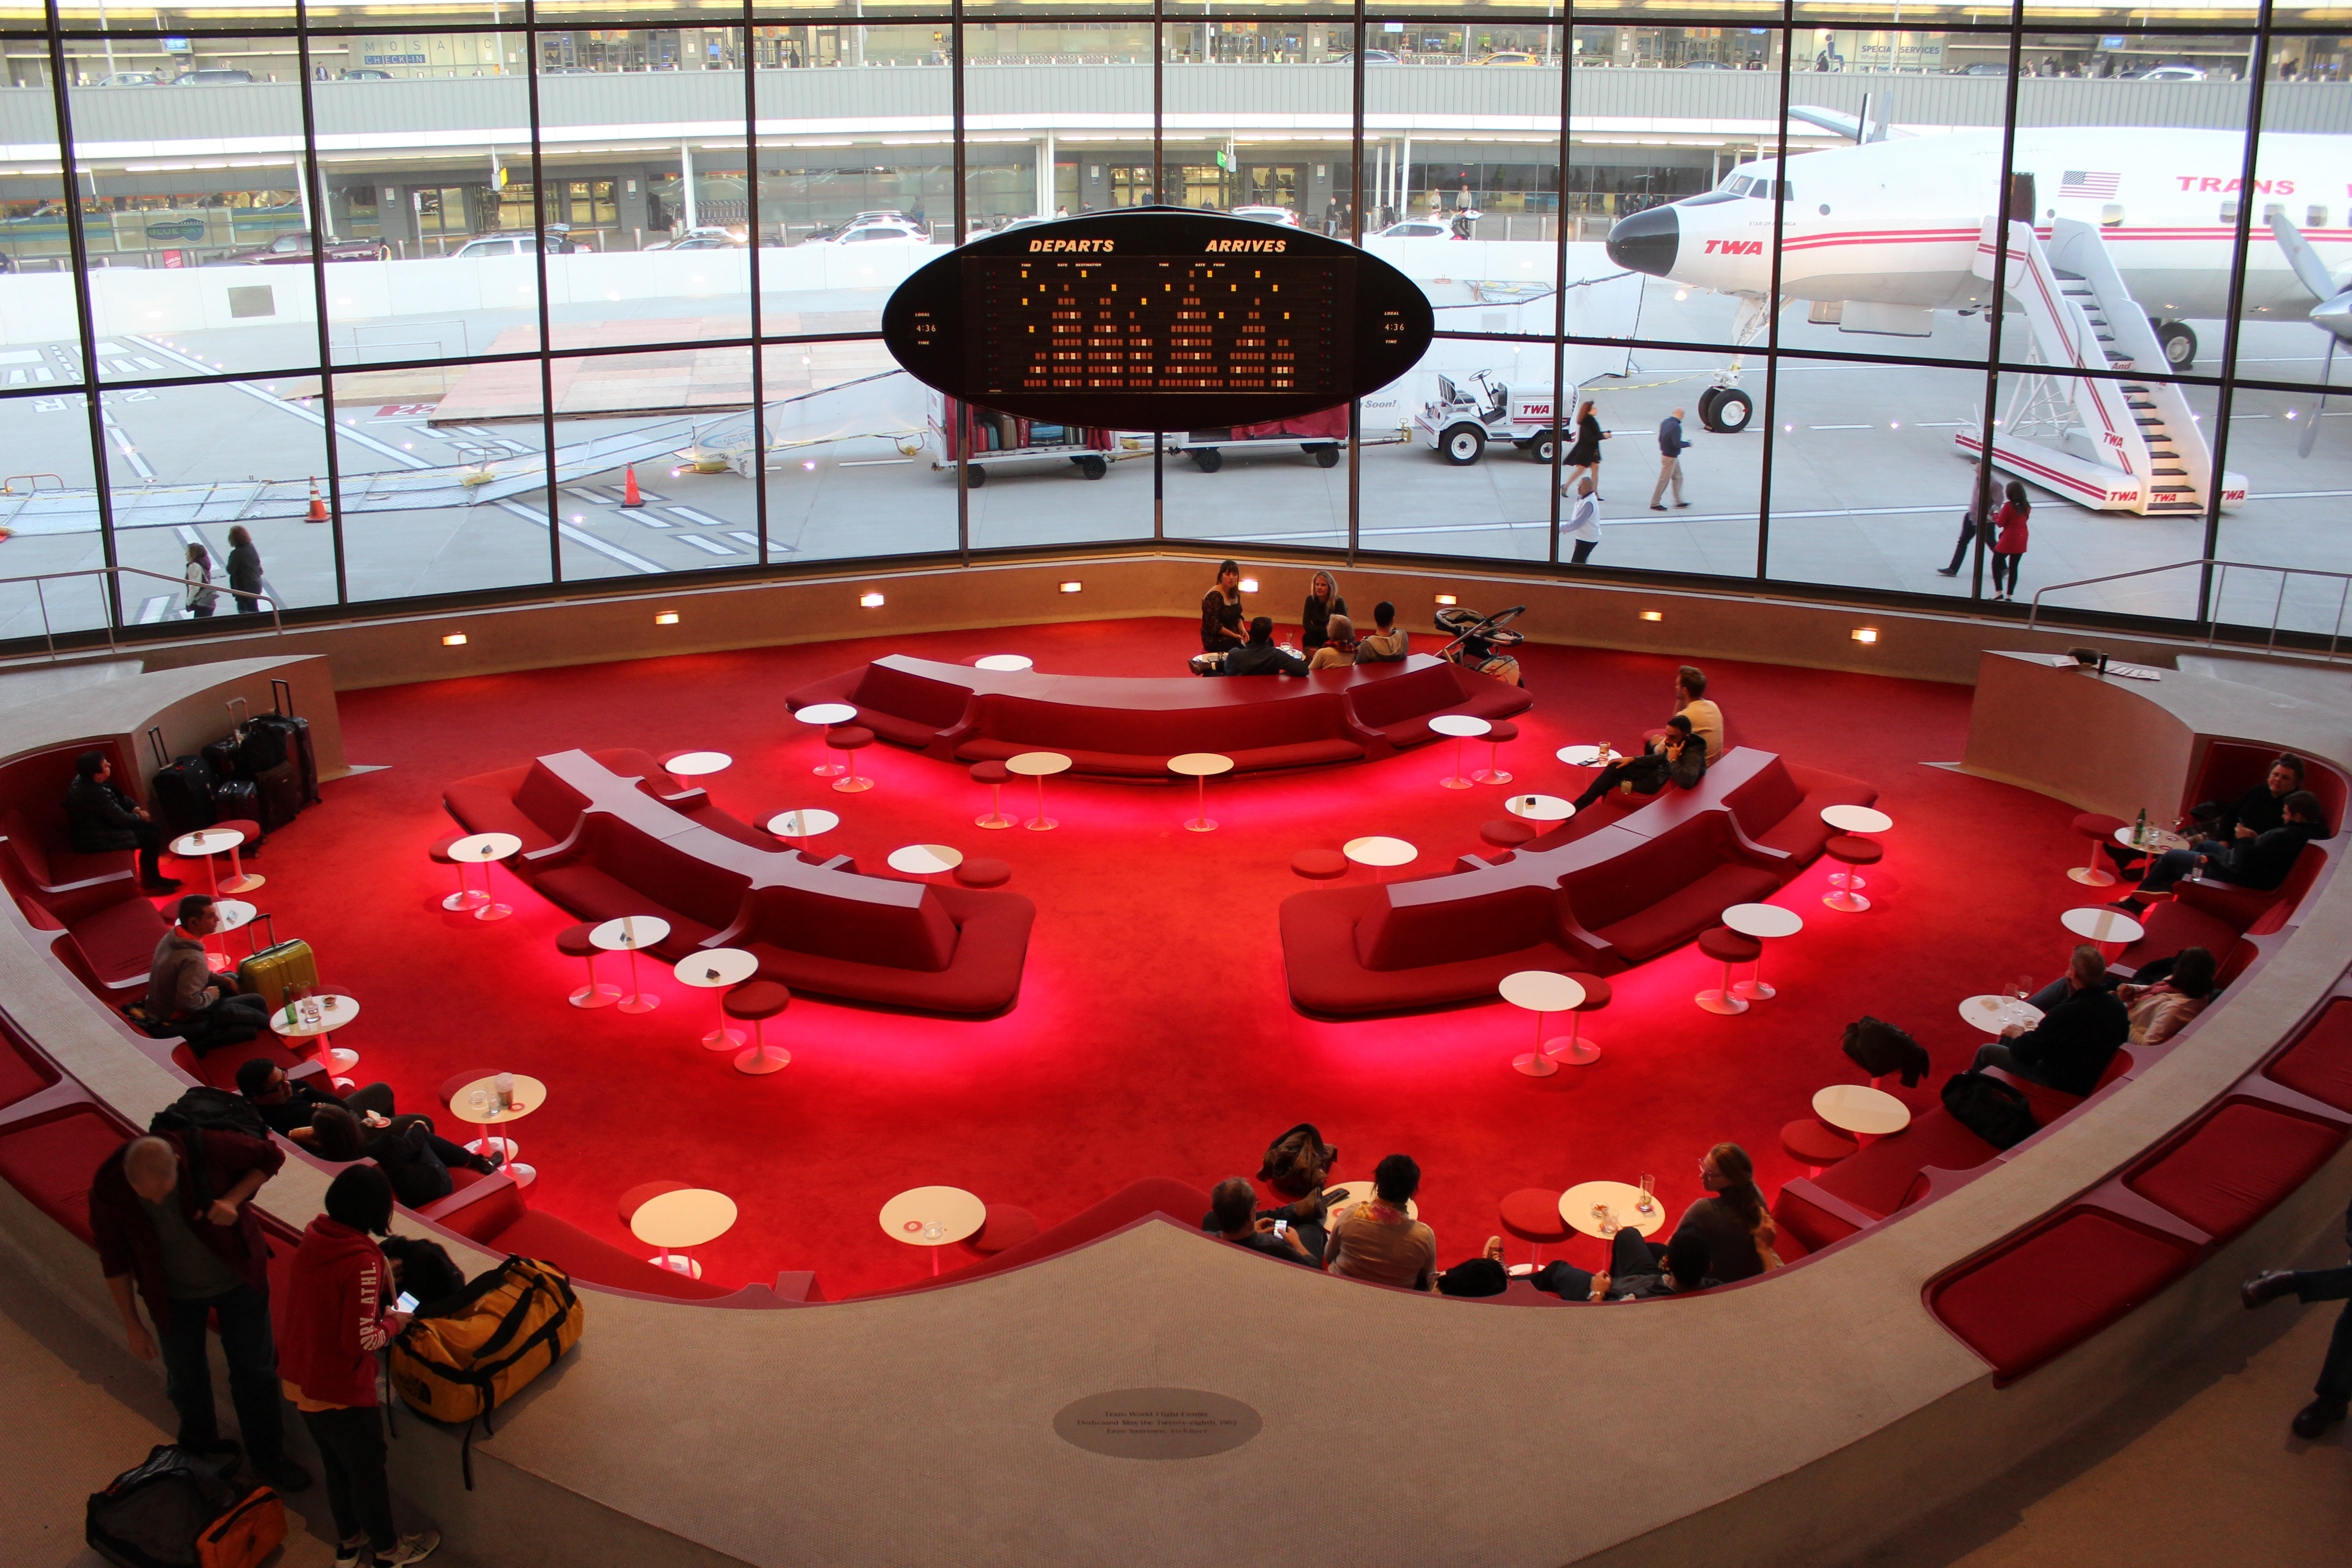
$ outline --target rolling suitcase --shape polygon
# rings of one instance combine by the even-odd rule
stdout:
[[[253,721],[252,731],[270,735],[278,752],[270,757],[267,766],[282,760],[293,763],[297,767],[302,805],[318,803],[321,799],[312,735],[309,721],[293,714],[290,684],[283,679],[273,679],[273,711]]]
[[[299,939],[277,942],[271,917],[264,912],[248,924],[249,932],[268,923],[271,939],[268,946],[258,946],[236,966],[241,989],[262,995],[273,1011],[285,1007],[290,988],[310,989],[319,984],[315,959],[309,943]]]
[[[240,748],[234,733],[230,738],[206,744],[200,749],[200,755],[211,770],[217,784],[223,784],[247,775],[239,764]]]
[[[304,803],[298,766],[289,758],[254,776],[249,786],[259,795],[256,820],[259,821],[265,833],[276,832],[291,822],[302,808]]]
[[[202,756],[182,756],[166,762],[160,726],[148,731],[161,766],[152,780],[152,808],[168,834],[174,837],[212,826],[218,818],[213,803],[214,778],[210,768]]]
[[[262,825],[263,837],[267,836],[268,826],[261,816],[260,794],[255,784],[249,781],[238,780],[217,784],[214,788],[214,803],[217,822],[248,821]],[[258,848],[261,840],[244,847],[244,853],[249,856]]]

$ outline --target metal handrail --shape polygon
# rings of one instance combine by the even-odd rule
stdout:
[[[2278,574],[2279,583],[2266,651],[2274,652],[2283,609],[2284,589],[2289,576],[2303,575],[2336,580],[2340,584],[2338,614],[2329,638],[2327,658],[2338,657],[2336,646],[2342,635],[2347,606],[2352,604],[2352,574],[2264,563],[2239,563],[2212,558],[2201,558],[2064,583],[2038,589],[2032,599],[2027,627],[2034,630],[2044,594],[2192,567],[2212,567],[2217,571],[2211,603],[2218,607],[2229,568]],[[2209,617],[2208,647],[2217,646],[2220,620],[2218,614]]]
[[[48,657],[54,661],[58,656],[47,608],[45,589],[40,585],[47,581],[85,577],[133,575],[169,583],[184,589],[187,584],[184,577],[122,566],[100,567],[0,578],[0,587],[27,582],[34,584],[42,616]],[[226,586],[214,586],[213,592],[233,595],[244,599],[267,605],[277,636],[285,635],[278,603],[265,594]],[[108,616],[106,628],[110,651],[119,651],[114,616]]]

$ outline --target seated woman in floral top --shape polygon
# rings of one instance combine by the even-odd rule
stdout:
[[[2165,1041],[2200,1014],[2211,1000],[2215,988],[2216,962],[2210,951],[2193,946],[2183,950],[2171,962],[2168,973],[2160,974],[2152,983],[2122,984],[2116,988],[2117,998],[2125,1004],[2130,1019],[2130,1043],[2154,1044]],[[2141,971],[2144,974],[2164,966],[2153,963]]]

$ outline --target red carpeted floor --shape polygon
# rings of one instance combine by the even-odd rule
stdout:
[[[1827,910],[1822,861],[1779,895],[1808,925],[1766,954],[1780,998],[1727,1019],[1692,1005],[1720,969],[1686,949],[1619,978],[1613,1007],[1587,1020],[1606,1052],[1594,1066],[1530,1080],[1507,1065],[1532,1037],[1530,1016],[1502,1004],[1357,1024],[1307,1020],[1288,1006],[1275,923],[1297,848],[1380,832],[1419,845],[1424,874],[1473,851],[1504,790],[1443,790],[1450,747],[1300,776],[1210,783],[1214,834],[1186,833],[1192,788],[1049,780],[1055,833],[977,829],[987,795],[958,768],[879,745],[861,755],[879,787],[843,796],[809,773],[821,750],[780,700],[800,684],[892,650],[944,658],[1020,650],[1045,669],[1134,676],[1178,671],[1192,640],[1187,620],[1077,624],[675,658],[351,692],[341,702],[349,760],[390,766],[339,783],[260,857],[278,931],[313,942],[325,977],[362,998],[359,1080],[388,1079],[404,1109],[433,1109],[434,1088],[459,1068],[505,1067],[544,1079],[550,1100],[515,1131],[540,1179],[530,1202],[625,1246],[614,1202],[633,1184],[661,1177],[725,1190],[741,1205],[736,1228],[699,1252],[715,1280],[767,1281],[781,1268],[814,1268],[831,1297],[926,1278],[930,1259],[880,1231],[879,1205],[908,1186],[950,1184],[1057,1223],[1136,1178],[1251,1176],[1269,1139],[1307,1120],[1342,1149],[1341,1179],[1363,1176],[1388,1152],[1411,1152],[1426,1173],[1420,1202],[1447,1262],[1478,1252],[1508,1191],[1654,1173],[1672,1213],[1698,1196],[1696,1162],[1719,1139],[1752,1153],[1769,1193],[1794,1173],[1777,1136],[1822,1084],[1862,1079],[1838,1049],[1843,1026],[1867,1012],[1908,1026],[1934,1056],[1937,1078],[1906,1095],[1923,1104],[1983,1038],[1957,1017],[1955,1003],[2020,973],[2055,974],[2070,945],[2056,916],[2087,899],[2062,872],[2080,858],[2066,805],[1936,766],[1963,753],[1969,689],[1759,665],[1709,666],[1732,741],[1874,782],[1895,823],[1861,916]],[[515,917],[489,925],[438,909],[452,879],[424,851],[449,825],[439,803],[444,782],[570,746],[726,750],[735,766],[706,782],[719,804],[753,821],[793,805],[826,805],[845,819],[819,846],[877,873],[893,847],[932,841],[1008,860],[1039,911],[1019,1005],[984,1023],[896,1016],[799,997],[777,1027],[793,1065],[754,1080],[699,1046],[716,1003],[659,972],[660,1009],[641,1016],[565,1005],[579,972],[551,943],[572,917],[499,877]],[[1519,790],[1581,787],[1551,753],[1568,742],[1633,740],[1671,710],[1674,660],[1532,646],[1522,653],[1537,703],[1504,757]],[[1570,1256],[1597,1262],[1600,1244],[1578,1239]]]

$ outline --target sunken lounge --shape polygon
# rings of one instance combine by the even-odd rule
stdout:
[[[36,681],[1,671],[0,1227],[12,1266],[117,1336],[89,1219],[91,1173],[161,1109],[259,1056],[320,1089],[373,1085],[500,1158],[394,1218],[474,1275],[516,1255],[560,1267],[585,1308],[582,1341],[473,1435],[402,1412],[390,1466],[396,1504],[481,1563],[1682,1563],[1840,1562],[2029,1458],[2237,1312],[2237,1283],[2336,1225],[2352,1182],[2352,889],[2340,886],[2352,714],[2292,663],[2115,637],[2105,672],[2066,657],[2070,639],[1956,616],[1882,615],[1869,647],[1833,607],[1691,597],[1548,582],[1358,569],[1349,594],[1396,604],[1412,656],[1294,676],[1195,677],[1191,609],[1214,563],[1146,555],[768,584],[153,644],[137,667],[67,659]],[[76,853],[60,802],[88,752],[152,806],[157,765],[222,742],[243,708],[308,720],[317,798],[269,827],[226,815],[164,852],[165,874],[253,912],[209,942],[227,965],[295,938],[337,1014],[208,1050],[129,1017],[178,900],[143,892],[129,852]],[[2089,946],[2119,979],[2204,948],[2218,986],[2185,1026],[2111,1050],[2081,1094],[1995,1068],[2026,1119],[1996,1140],[1943,1090]],[[2297,755],[2324,824],[2270,887],[2158,879],[2138,829],[2260,788],[2279,752]],[[1402,1215],[1433,1235],[1433,1270],[1393,1283],[1222,1238],[1212,1193],[1231,1178],[1341,1256],[1401,1154],[1419,1172]],[[1593,1276],[1715,1198],[1727,1143],[1751,1162],[1771,1266],[1619,1296]],[[338,1165],[280,1136],[283,1167],[257,1194],[276,1289]],[[1602,774],[1673,729],[1683,668],[1701,668],[1723,742],[1701,775]],[[1527,608],[1504,676],[1452,658],[1429,611],[1438,595]],[[1388,1457],[1394,1486],[1352,1486],[1344,1542],[1322,1510],[1234,1508],[1279,1476],[1345,1477],[1354,1456]],[[1284,637],[1314,565],[1254,564]],[[1902,1031],[1906,1061],[1844,1047],[1865,1016]],[[1270,1146],[1306,1125],[1325,1156],[1287,1166]]]

